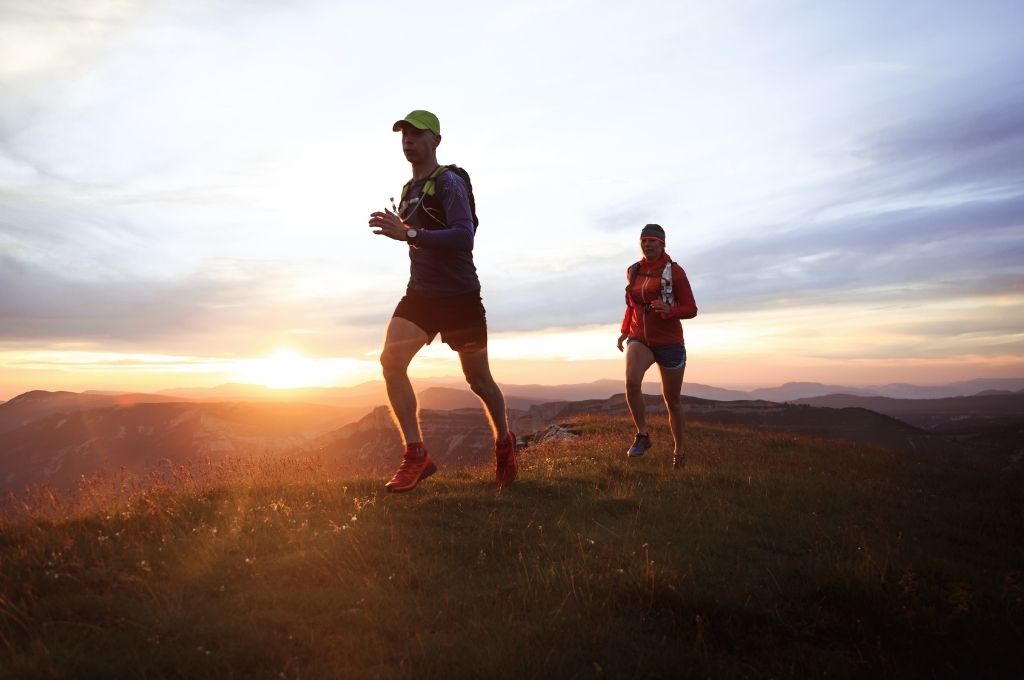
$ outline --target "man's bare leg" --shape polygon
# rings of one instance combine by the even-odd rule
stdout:
[[[387,329],[385,343],[380,358],[393,417],[406,445],[411,442],[423,442],[418,420],[416,396],[407,372],[411,360],[426,343],[429,338],[426,332],[409,320],[399,317],[392,317]]]
[[[465,377],[471,390],[482,402],[488,415],[494,434],[496,443],[502,442],[508,437],[509,429],[506,406],[502,392],[494,380],[490,371],[487,350],[486,348],[471,352],[458,352]]]
[[[499,488],[505,488],[518,478],[518,467],[516,459],[516,441],[509,428],[506,406],[503,394],[491,375],[486,348],[472,352],[459,352],[464,374],[471,390],[476,394],[483,404],[488,415],[495,440],[495,477]]]

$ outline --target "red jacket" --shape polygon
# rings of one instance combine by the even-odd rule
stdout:
[[[684,342],[681,320],[693,318],[697,315],[697,308],[690,285],[684,270],[676,263],[672,263],[673,292],[675,303],[667,314],[653,311],[647,305],[661,296],[661,275],[670,258],[664,251],[660,258],[652,262],[641,259],[635,279],[627,293],[627,306],[620,331],[651,346],[680,344]],[[629,269],[627,269],[627,282],[629,278]]]

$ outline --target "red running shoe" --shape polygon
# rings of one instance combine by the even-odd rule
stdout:
[[[437,469],[426,450],[422,448],[414,449],[405,451],[402,463],[393,477],[385,486],[389,492],[403,492],[411,490],[421,481],[433,474]]]
[[[508,436],[502,441],[495,445],[496,473],[496,480],[499,487],[507,486],[517,479],[516,447],[517,441],[515,433],[509,432]]]

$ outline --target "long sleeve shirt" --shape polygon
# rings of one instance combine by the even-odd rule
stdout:
[[[627,292],[626,299],[627,305],[621,327],[622,333],[652,346],[681,344],[684,340],[681,319],[695,318],[698,311],[689,281],[684,270],[676,263],[672,262],[673,295],[676,301],[667,313],[657,312],[650,308],[650,303],[661,297],[661,275],[670,258],[664,251],[659,258],[650,263],[645,258],[639,262],[638,271]],[[629,280],[629,272],[627,268],[627,283]]]
[[[469,202],[468,189],[463,179],[450,170],[436,177],[436,196],[444,210],[444,226],[439,226],[437,220],[425,214],[429,206],[419,204],[425,179],[412,183],[402,203],[400,213],[406,222],[417,228],[416,245],[409,248],[410,268],[409,290],[425,295],[442,297],[470,292],[481,289],[472,254],[476,230]]]

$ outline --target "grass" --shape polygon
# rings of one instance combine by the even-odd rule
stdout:
[[[957,461],[901,454],[822,440],[693,423],[688,430],[688,467],[682,474],[671,471],[668,425],[654,421],[655,448],[645,459],[626,461],[623,452],[633,433],[625,419],[585,418],[574,422],[581,438],[529,447],[521,457],[521,481],[498,493],[488,469],[444,470],[407,495],[383,494],[382,479],[332,479],[313,461],[268,461],[165,470],[138,485],[116,479],[94,480],[72,498],[40,493],[29,499],[9,498],[0,543],[0,673],[16,677],[217,677],[221,678],[440,677],[1014,677],[1024,662],[1024,492],[1016,479]]]

